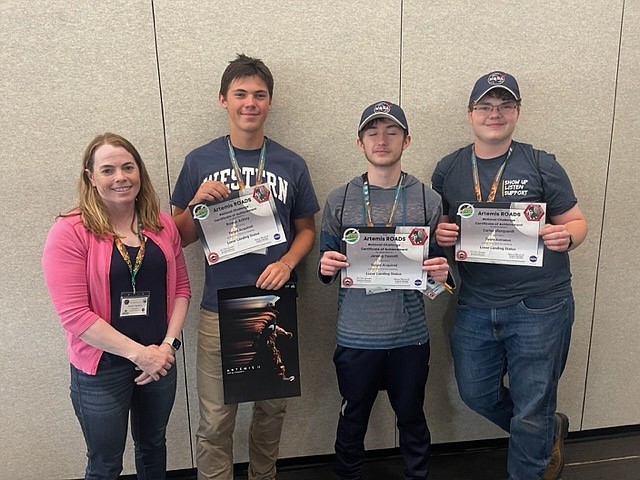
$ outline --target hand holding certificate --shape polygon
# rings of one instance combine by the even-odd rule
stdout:
[[[349,265],[341,271],[341,285],[345,288],[365,288],[376,291],[382,291],[394,289],[412,289],[424,291],[427,287],[427,272],[422,269],[423,261],[428,258],[429,234],[429,227],[422,227],[402,226],[398,227],[355,227],[343,229],[342,240],[343,250],[348,259]]]
[[[286,237],[277,212],[273,196],[266,185],[258,185],[243,190],[232,192],[228,197],[221,201],[199,203],[189,207],[192,214],[209,266],[248,253],[259,253],[267,247],[286,242]]]
[[[460,261],[541,267],[543,263],[544,246],[539,233],[545,223],[546,203],[492,203],[471,202],[460,204],[456,218],[456,222],[460,228],[455,247],[455,259]]]

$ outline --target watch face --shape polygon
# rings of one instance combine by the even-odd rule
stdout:
[[[181,346],[181,342],[179,339],[175,338],[172,343],[172,348],[177,351],[180,347]]]

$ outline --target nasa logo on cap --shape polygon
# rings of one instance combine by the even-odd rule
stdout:
[[[381,103],[376,104],[374,108],[374,113],[387,113],[391,110],[391,106],[389,103],[385,102],[381,102]]]
[[[520,101],[521,99],[518,83],[512,75],[501,71],[493,71],[479,78],[476,82],[470,95],[469,103],[473,103],[477,102],[490,91],[498,88],[503,89],[510,93],[516,101]]]
[[[487,80],[488,84],[494,86],[498,85],[502,85],[505,81],[505,76],[503,73],[499,72],[495,72],[490,75]]]
[[[408,135],[408,128],[406,118],[404,112],[401,107],[389,101],[379,101],[370,105],[363,111],[358,128],[358,134],[370,122],[378,118],[386,118],[391,120],[402,128]]]

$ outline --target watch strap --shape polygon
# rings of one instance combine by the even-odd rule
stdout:
[[[165,337],[162,343],[166,343],[170,345],[174,351],[176,351],[180,348],[181,344],[180,340],[174,337]]]

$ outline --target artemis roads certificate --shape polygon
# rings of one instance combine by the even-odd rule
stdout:
[[[471,202],[462,204],[458,207],[456,222],[460,228],[455,248],[455,259],[460,261],[541,267],[543,263],[544,245],[539,233],[545,223],[546,203],[491,203]]]
[[[427,289],[427,272],[422,270],[422,264],[428,257],[429,233],[429,227],[398,226],[400,227],[355,227],[343,229],[342,244],[349,266],[341,271],[341,284],[344,288],[391,289],[413,289],[423,291]]]
[[[229,197],[221,201],[200,203],[189,207],[200,238],[207,261],[211,265],[248,253],[263,253],[267,247],[286,242],[286,237],[277,212],[273,196],[266,185],[258,185],[239,191],[232,192]]]

